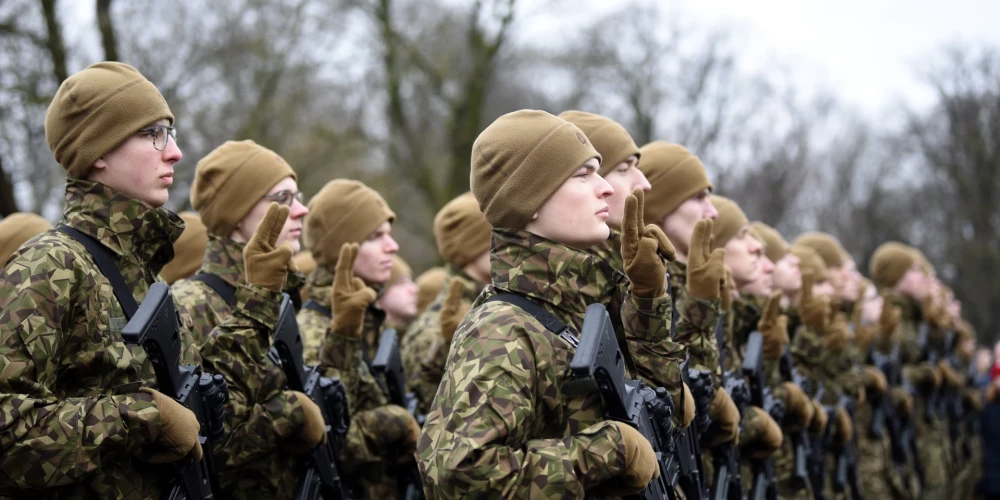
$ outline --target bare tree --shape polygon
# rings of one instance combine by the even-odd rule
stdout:
[[[96,16],[101,37],[102,46],[104,51],[104,59],[110,61],[119,61],[116,33],[111,14],[111,10],[112,0],[97,0],[96,5]]]

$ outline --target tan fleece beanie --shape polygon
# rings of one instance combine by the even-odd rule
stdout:
[[[311,251],[316,263],[332,271],[336,264],[341,246],[345,243],[361,243],[366,239],[384,222],[394,222],[395,214],[378,192],[359,181],[342,179],[336,179],[328,183],[310,200],[308,207],[310,212],[306,217],[304,236],[307,249]]]
[[[303,276],[308,276],[316,269],[317,265],[310,251],[301,251],[295,255],[292,259],[298,270]]]
[[[644,211],[644,220],[648,223],[660,224],[665,217],[674,211],[684,202],[705,189],[712,190],[712,183],[708,180],[705,168],[700,159],[683,146],[662,141],[655,141],[640,148],[641,159],[639,167],[651,185],[651,190],[645,194]]]
[[[806,246],[816,251],[824,261],[827,267],[838,267],[843,264],[846,251],[835,237],[826,233],[820,232],[807,232],[799,236],[793,243],[793,244]]]
[[[250,140],[238,141],[228,141],[214,150],[198,162],[190,194],[192,206],[197,210],[209,231],[217,236],[228,238],[251,209],[279,182],[288,176],[296,180],[296,174],[289,164],[276,153]]]
[[[810,247],[794,244],[790,248],[790,253],[796,256],[800,259],[799,267],[803,273],[810,272],[814,275],[814,282],[818,283],[827,280],[827,267],[818,253]]]
[[[161,119],[166,119],[173,123],[174,117],[164,99],[156,87],[133,67],[119,62],[102,62],[93,65],[69,77],[61,84],[49,106],[45,118],[45,137],[56,161],[65,168],[71,177],[82,178],[86,176],[95,162],[141,129]]]
[[[879,246],[872,255],[869,268],[871,276],[877,287],[882,288],[893,288],[911,268],[918,258],[913,248],[898,242],[886,242]]]
[[[607,175],[619,164],[623,162],[631,155],[640,156],[640,150],[625,128],[615,121],[600,115],[586,112],[573,110],[564,112],[559,117],[579,127],[586,135],[603,159],[598,173],[603,177]]]
[[[537,211],[574,172],[592,158],[601,160],[601,156],[580,129],[571,123],[543,111],[521,110],[501,116],[480,134],[473,145],[470,180],[471,188],[487,221],[495,228],[523,229]]]
[[[434,220],[433,229],[439,253],[447,262],[460,269],[488,251],[490,247],[491,227],[484,217],[474,196],[470,191],[459,196],[447,204],[439,211]]]
[[[208,240],[207,229],[196,212],[183,212],[178,215],[185,221],[185,229],[174,244],[174,257],[168,264],[163,267],[160,273],[161,278],[169,284],[173,284],[175,281],[186,278],[194,274],[201,266],[204,256]]]
[[[398,254],[394,254],[392,260],[391,272],[389,281],[387,281],[386,286],[392,286],[397,284],[405,277],[410,277],[412,280],[412,270],[408,264]]]
[[[7,260],[27,241],[53,227],[47,220],[33,213],[18,212],[9,215],[0,222],[0,268],[4,267]]]
[[[755,221],[751,223],[751,228],[759,235],[765,246],[765,254],[771,262],[775,263],[785,257],[789,251],[789,245],[779,232],[770,226],[759,221]]]
[[[914,247],[909,247],[914,253],[921,269],[924,273],[930,276],[936,276],[936,269],[930,261],[922,251],[918,248]]]
[[[740,230],[749,225],[749,221],[745,214],[742,210],[736,203],[729,199],[718,195],[711,195],[711,201],[718,212],[718,216],[714,222],[713,229],[713,235],[712,250],[719,248],[724,248],[729,241],[738,234]]]
[[[418,307],[418,314],[421,314],[434,300],[440,292],[449,274],[445,267],[433,267],[423,272],[415,281],[418,287],[417,297]]]

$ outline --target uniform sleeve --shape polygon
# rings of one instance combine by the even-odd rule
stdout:
[[[679,299],[675,298],[678,310],[678,316],[674,341],[686,347],[689,355],[688,367],[711,373],[714,383],[718,385],[721,375],[718,346],[715,336],[715,327],[719,317],[720,299],[710,302],[688,296],[684,296]],[[675,287],[675,293],[687,295],[682,287]]]
[[[79,284],[93,282],[93,277],[78,275],[82,270],[73,268],[73,256],[63,252],[35,249],[11,261],[0,276],[0,430],[0,490],[38,489],[84,482],[89,473],[101,469],[105,461],[136,452],[143,443],[150,442],[160,429],[160,415],[148,394],[140,393],[110,396],[63,398],[53,392],[60,369],[63,342],[77,330],[86,327],[88,304],[83,302],[76,310],[70,300],[91,296],[93,291],[85,289]]]
[[[621,313],[627,345],[633,356],[639,377],[653,387],[664,387],[670,392],[675,403],[683,400],[680,393],[682,382],[680,368],[687,355],[685,347],[670,338],[670,319],[672,312],[670,297],[666,294],[656,298],[645,298],[627,294]],[[674,412],[679,419],[683,412]]]
[[[415,322],[403,338],[402,345],[402,358],[409,388],[416,395],[420,412],[426,413],[435,395],[442,376],[450,345],[441,337],[438,311],[428,310]]]
[[[471,332],[457,343],[433,406],[418,443],[417,457],[427,498],[470,498],[482,496],[509,498],[584,498],[586,491],[617,475],[624,466],[624,445],[618,428],[606,421],[590,427],[580,433],[562,438],[536,439],[541,430],[535,428],[536,414],[542,395],[537,394],[538,360],[534,359],[532,346],[525,336],[543,334],[539,331],[520,336],[513,327]]]
[[[214,330],[201,350],[205,371],[223,375],[228,384],[229,398],[226,409],[226,438],[216,449],[216,455],[222,459],[226,468],[268,457],[288,438],[296,434],[304,424],[305,414],[295,394],[285,389],[285,378],[280,366],[268,358],[267,353],[270,348],[270,337],[280,310],[280,294],[250,284],[241,284],[237,289],[237,303],[232,315]]]

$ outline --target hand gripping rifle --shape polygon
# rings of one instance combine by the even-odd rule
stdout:
[[[406,380],[403,368],[396,330],[388,329],[381,334],[379,346],[372,364],[372,371],[381,376],[388,392],[390,401],[394,404],[405,408],[416,421],[422,425],[426,417],[417,413],[417,400],[414,393],[406,391]],[[423,499],[423,493],[420,473],[415,462],[405,466],[405,471],[399,478],[401,492],[405,500],[418,500]]]
[[[889,354],[884,354],[878,351],[873,344],[869,353],[870,362],[885,375],[887,382],[887,390],[881,395],[872,399],[873,409],[870,434],[877,439],[881,438],[883,432],[889,432],[891,457],[894,466],[900,470],[905,469],[908,464],[908,456],[907,445],[903,435],[904,423],[897,413],[890,396],[889,388],[901,387],[903,383],[901,372],[901,346],[897,341]]]
[[[749,384],[751,404],[762,409],[778,422],[784,420],[784,408],[783,403],[772,396],[765,386],[763,350],[763,336],[761,332],[755,331],[748,336],[745,356],[742,368],[743,373]],[[749,500],[778,500],[778,490],[773,456],[762,460],[754,460],[752,465],[753,471],[753,478]]]
[[[859,484],[857,456],[857,433],[855,432],[850,439],[842,447],[837,457],[836,466],[834,488],[836,492],[843,492],[845,488],[849,489],[851,497],[855,500],[864,500]],[[837,404],[846,410],[853,424],[855,423],[856,405],[855,399],[843,394]]]
[[[606,419],[627,423],[635,428],[648,439],[655,452],[660,470],[660,476],[653,480],[642,493],[631,498],[654,500],[676,498],[674,487],[678,484],[679,466],[676,456],[673,435],[672,416],[674,408],[671,396],[664,388],[652,389],[639,380],[626,379],[624,357],[621,351],[609,315],[602,304],[592,304],[587,308],[579,343],[570,365],[573,380],[566,390],[571,396],[596,392],[601,395]]]
[[[799,486],[805,486],[809,481],[807,464],[810,453],[810,445],[807,427],[791,434],[794,461],[792,477]],[[793,383],[802,389],[805,394],[810,394],[809,380],[794,367],[789,345],[785,345],[782,355],[779,361],[779,371],[784,381]]]
[[[168,284],[159,282],[151,285],[142,303],[122,331],[124,343],[142,345],[154,368],[158,390],[171,397],[194,413],[200,425],[199,439],[203,452],[202,460],[196,460],[188,456],[173,464],[175,470],[164,498],[172,500],[189,499],[211,499],[216,498],[212,491],[220,492],[212,444],[224,436],[225,403],[228,398],[227,384],[221,375],[202,374],[200,366],[180,365],[182,349],[179,328],[180,323]]]
[[[742,500],[743,495],[739,463],[739,450],[737,445],[731,441],[714,447],[712,451],[715,474],[711,488],[713,500]],[[744,378],[732,371],[724,371],[725,363],[726,349],[724,337],[724,330],[726,322],[726,314],[721,313],[715,326],[715,335],[719,352],[719,365],[723,368],[722,379],[722,386],[729,394],[742,417],[750,398],[749,389]],[[709,434],[714,433],[710,426]]]
[[[273,348],[277,353],[290,390],[302,392],[320,407],[327,431],[327,442],[316,447],[310,454],[310,462],[299,483],[294,498],[298,500],[314,500],[321,497],[326,500],[345,500],[351,497],[339,474],[337,460],[336,439],[347,433],[349,421],[345,388],[339,379],[322,377],[318,367],[303,365],[303,345],[295,316],[294,308],[288,294],[283,294],[278,322],[272,340]]]

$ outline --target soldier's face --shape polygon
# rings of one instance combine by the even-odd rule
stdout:
[[[835,291],[831,283],[827,280],[823,280],[822,282],[815,283],[813,286],[813,295],[817,297],[826,298],[831,298]]]
[[[757,279],[746,286],[743,291],[759,297],[767,297],[771,295],[774,289],[773,280],[773,274],[776,267],[765,255],[761,255],[761,271]]]
[[[614,169],[603,177],[613,189],[614,193],[606,199],[609,206],[609,216],[606,223],[612,228],[620,229],[624,213],[625,200],[634,189],[638,188],[648,192],[652,187],[643,173],[637,167],[640,158],[633,155],[617,165]]]
[[[183,155],[174,138],[169,139],[164,150],[160,151],[154,147],[152,137],[147,134],[137,132],[96,161],[87,178],[93,181],[99,182],[153,207],[161,207],[167,202],[169,195],[168,191],[173,182],[174,164],[180,161]],[[169,125],[169,120],[163,119],[149,125]]]
[[[300,239],[305,217],[308,213],[308,208],[301,202],[293,197],[291,203],[288,217],[276,242],[276,246],[288,242],[292,248],[293,252],[298,253],[301,247]],[[238,225],[231,238],[236,241],[249,241],[266,214],[270,204],[275,201],[270,198],[261,198],[252,208]],[[297,182],[291,177],[286,177],[269,190],[266,196],[272,196],[279,194],[298,193]]]
[[[857,273],[855,264],[853,260],[847,259],[837,270],[837,274],[839,274],[840,286],[835,285],[840,294],[841,299],[851,302],[859,300],[861,284],[861,275]]]
[[[912,267],[907,271],[895,287],[898,292],[904,295],[917,300],[922,300],[926,295],[928,291],[926,276],[915,262]]]
[[[397,243],[391,236],[391,224],[387,221],[379,226],[365,241],[360,243],[358,253],[353,268],[354,275],[363,279],[369,285],[381,285],[387,283],[391,276],[392,258],[399,248]]]
[[[595,157],[582,166],[567,180],[558,189],[542,206],[525,227],[527,231],[574,248],[586,249],[606,240],[610,233],[607,221],[611,212],[607,200],[613,193],[613,188],[596,172],[599,164]]]
[[[675,248],[683,255],[688,254],[690,242],[695,224],[701,219],[717,219],[718,213],[710,199],[710,191],[705,189],[683,203],[675,210],[666,216],[662,224],[662,229]]]
[[[480,283],[485,284],[490,283],[491,279],[491,269],[490,254],[488,250],[482,254],[472,262],[468,264],[466,269],[468,274],[474,279]]]
[[[410,276],[404,275],[392,285],[388,286],[378,302],[379,306],[389,315],[397,320],[407,322],[413,319],[417,314],[417,294],[418,288]]]
[[[774,287],[787,295],[791,295],[799,291],[802,285],[802,281],[801,270],[799,266],[799,258],[793,254],[789,252],[776,263],[773,276]]]
[[[762,259],[762,245],[749,233],[749,226],[746,226],[726,243],[724,262],[731,272],[737,288],[741,290],[749,284],[758,279],[763,270]]]

